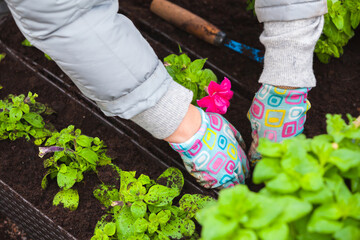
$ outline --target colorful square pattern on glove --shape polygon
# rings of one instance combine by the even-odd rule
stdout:
[[[207,188],[224,188],[236,185],[244,182],[249,173],[250,168],[245,153],[238,143],[243,141],[239,132],[224,118],[221,115],[213,113],[205,113],[203,110],[199,109],[202,119],[201,129],[189,140],[180,144],[170,143],[170,147],[179,152],[184,162],[186,168],[197,180],[200,184]]]
[[[253,138],[264,137],[274,142],[280,142],[287,138],[293,137],[299,134],[303,131],[306,118],[306,113],[311,106],[307,99],[307,95],[310,88],[300,88],[292,90],[278,88],[270,85],[264,84],[255,95],[254,99],[248,113],[248,117],[250,121],[253,132]],[[256,153],[256,149],[250,149],[249,154],[251,157],[250,161],[253,163],[256,159],[252,156],[262,157]],[[256,148],[258,144],[252,144],[252,148]]]

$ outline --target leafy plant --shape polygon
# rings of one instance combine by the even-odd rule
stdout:
[[[320,61],[324,63],[328,63],[331,57],[339,58],[343,53],[343,48],[354,35],[354,31],[358,26],[360,22],[360,2],[357,0],[327,0],[328,8],[328,13],[324,16],[325,20],[324,28],[323,33],[316,45],[315,51]]]
[[[48,186],[48,176],[52,179],[56,178],[58,186],[62,189],[54,196],[53,204],[56,205],[62,203],[65,207],[74,210],[78,207],[79,198],[77,190],[71,189],[76,182],[82,181],[84,172],[96,172],[97,166],[103,166],[111,163],[111,158],[106,155],[106,149],[104,143],[97,137],[93,138],[82,134],[80,129],[76,129],[72,124],[59,132],[54,132],[51,137],[49,137],[45,143],[45,147],[39,147],[39,156],[42,157],[48,153],[54,153],[53,156],[44,160],[44,167],[49,169],[48,170],[41,183],[43,190]]]
[[[41,115],[41,114],[45,114],[50,113],[51,110],[44,105],[40,103],[36,102],[35,98],[39,95],[29,92],[27,96],[23,94],[17,96],[13,95],[9,95],[6,99],[0,101],[0,140],[6,139],[15,140],[19,138],[24,137],[29,141],[32,136],[34,139],[34,143],[39,146],[46,138],[51,135],[51,131],[45,128],[45,123]]]
[[[322,34],[316,45],[314,52],[315,52],[319,60],[324,63],[328,63],[332,57],[339,58],[343,53],[343,48],[354,35],[354,30],[359,26],[360,20],[360,0],[327,0],[328,13],[324,15],[325,22]],[[247,10],[254,10],[254,6],[255,0],[247,0]]]
[[[28,47],[33,47],[33,46],[26,38],[25,40],[21,42],[21,45]],[[44,53],[45,58],[51,61],[52,61],[52,59],[48,54]]]
[[[194,195],[186,194],[179,200],[179,207],[173,205],[173,199],[180,195],[184,183],[184,179],[181,171],[175,168],[169,168],[159,176],[156,182],[143,174],[136,178],[134,172],[122,171],[118,169],[120,176],[120,189],[102,184],[94,192],[94,196],[102,202],[106,208],[111,206],[108,214],[103,217],[98,223],[93,236],[92,240],[101,239],[105,232],[105,225],[115,223],[116,227],[116,233],[111,232],[103,239],[160,239],[180,239],[184,237],[195,237],[195,224],[193,218],[198,209],[201,209],[211,198],[196,194]],[[109,215],[113,218],[110,220],[105,220]]]
[[[196,100],[200,99],[206,96],[205,87],[207,87],[211,81],[217,82],[217,78],[215,74],[209,69],[202,69],[207,59],[197,59],[193,61],[184,53],[180,55],[172,54],[164,58],[164,64],[168,72],[173,79],[178,83],[182,85],[187,88],[193,92],[193,98],[192,103],[196,105]]]
[[[303,135],[287,140],[282,143],[274,143],[264,138],[260,139],[258,150],[262,155],[263,159],[256,165],[253,175],[253,182],[258,183],[264,183],[265,187],[258,193],[250,192],[246,186],[237,186],[231,189],[221,191],[218,202],[198,212],[198,220],[203,226],[202,236],[204,240],[213,239],[285,239],[300,239],[305,240],[318,239],[323,240],[334,239],[339,240],[360,239],[360,118],[356,121],[349,115],[349,125],[338,115],[327,115],[327,134],[317,136],[312,139],[306,139]]]

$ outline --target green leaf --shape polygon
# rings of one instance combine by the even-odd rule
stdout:
[[[98,155],[93,151],[87,148],[85,148],[81,149],[78,153],[78,155],[85,159],[88,162],[94,165],[98,162]]]
[[[184,184],[184,178],[182,173],[179,169],[172,167],[164,171],[158,178],[156,182],[159,184],[166,186],[166,187],[178,190],[179,194],[180,194]]]
[[[211,239],[209,240],[218,239],[231,239],[230,236],[233,236],[234,232],[238,229],[238,223],[232,219],[222,216],[221,215],[218,208],[214,205],[201,210],[197,213],[197,219],[202,226],[202,230],[201,234],[203,239]]]
[[[195,60],[189,64],[188,68],[189,72],[196,72],[202,69],[205,64],[205,62],[208,60],[206,59],[197,59]]]
[[[300,183],[302,188],[305,190],[313,191],[317,191],[321,189],[324,185],[323,177],[321,172],[311,172],[302,176]]]
[[[317,191],[312,191],[300,190],[299,194],[301,198],[313,204],[315,204],[328,203],[332,201],[333,195],[329,188],[325,187]]]
[[[290,222],[298,220],[310,213],[312,209],[312,204],[297,198],[294,196],[285,196],[277,198],[277,202],[279,205],[283,205],[284,208],[282,213],[277,219],[278,222]]]
[[[147,229],[149,225],[149,223],[146,219],[142,218],[138,218],[135,222],[134,224],[135,230],[138,233],[144,233]]]
[[[22,117],[23,116],[23,112],[18,108],[12,108],[10,111],[9,117],[10,115],[10,121],[13,122],[19,121]]]
[[[121,171],[120,174],[120,195],[122,195],[127,192],[128,186],[132,183],[136,181],[135,175],[137,173],[133,171]]]
[[[342,222],[336,221],[342,216],[341,209],[338,208],[336,204],[327,204],[321,206],[316,209],[315,210],[310,220],[307,228],[309,232],[315,232],[319,233],[328,234],[334,233],[342,228],[343,224]]]
[[[356,29],[358,26],[360,22],[360,11],[359,11],[355,13],[351,13],[351,25],[353,29]]]
[[[145,196],[144,201],[149,204],[157,206],[165,206],[172,203],[172,201],[175,197],[179,195],[179,193],[177,189],[168,188],[168,187],[161,185],[155,185],[150,188],[148,192]]]
[[[283,153],[282,145],[279,143],[275,143],[266,138],[260,138],[259,141],[259,145],[257,149],[258,152],[261,153],[262,156],[271,158],[275,158],[282,157]]]
[[[142,201],[138,201],[134,202],[131,206],[131,212],[135,219],[142,218],[145,216],[147,208],[146,204]]]
[[[116,227],[118,238],[118,239],[122,239],[126,240],[127,239],[134,234],[135,230],[135,224],[134,224],[136,220],[133,216],[130,210],[130,207],[124,206],[121,210],[120,212],[115,214],[114,217],[116,221]]]
[[[25,113],[23,116],[24,119],[33,126],[37,128],[43,128],[45,124],[42,117],[38,114],[33,112],[27,112],[29,113]]]
[[[193,235],[195,231],[195,224],[192,220],[185,218],[184,220],[183,218],[181,225],[181,229],[180,227],[182,235],[186,237],[189,237]]]
[[[116,230],[116,224],[112,222],[110,222],[106,224],[104,228],[104,233],[108,236],[113,236],[115,234]]]
[[[61,203],[62,203],[64,207],[69,209],[72,211],[76,210],[78,206],[79,202],[79,196],[77,190],[71,189],[67,189],[69,190],[62,190],[58,192],[55,196],[53,200],[53,205],[57,206]]]
[[[345,172],[349,170],[351,168],[359,166],[360,162],[360,152],[347,149],[339,149],[334,151],[333,151],[329,159],[329,161],[338,167],[341,171]]]
[[[253,230],[247,229],[239,229],[236,233],[234,237],[234,240],[258,240],[258,238],[256,234]]]
[[[30,47],[33,45],[26,39],[22,41],[21,44],[21,45],[29,47]]]
[[[334,234],[334,238],[337,240],[343,240],[356,239],[360,239],[360,229],[359,227],[351,226],[346,226],[338,231]]]
[[[173,219],[165,225],[162,225],[161,227],[161,231],[167,236],[174,239],[181,239],[183,236],[182,232],[185,230],[181,228],[184,223],[183,223],[182,219],[176,218],[177,219]]]
[[[42,189],[46,189],[48,185],[48,181],[47,178],[50,174],[54,174],[54,172],[57,176],[58,172],[57,170],[49,170],[45,175],[42,180],[41,185]]]
[[[205,205],[212,201],[214,201],[211,197],[205,196],[198,194],[187,194],[183,195],[179,202],[180,209],[187,213],[187,217],[189,218],[193,218],[198,210],[202,209]]]
[[[338,114],[332,115],[328,114],[326,115],[327,121],[327,133],[333,137],[335,142],[338,143],[345,137],[344,132],[346,125],[345,121],[341,118],[341,115],[336,115]]]
[[[168,222],[169,221],[171,216],[171,212],[168,210],[164,210],[160,211],[157,215],[157,220],[160,224],[164,224]]]
[[[178,57],[177,61],[178,59],[178,64],[179,64],[183,67],[187,67],[191,62],[191,60],[186,54],[182,54]]]
[[[59,172],[57,176],[57,182],[59,187],[61,188],[68,189],[72,187],[75,184],[77,176],[77,170],[69,167],[66,168],[64,164],[62,164],[62,167]]]
[[[97,199],[107,208],[111,205],[113,201],[118,201],[120,200],[119,195],[119,191],[115,187],[102,184],[100,184],[93,192],[94,197]]]
[[[287,224],[283,223],[276,223],[266,228],[261,229],[259,232],[259,236],[260,236],[262,240],[275,240],[273,239],[280,240],[287,240],[289,236],[289,228]]]
[[[148,233],[151,234],[155,233],[158,229],[159,223],[156,221],[150,221],[150,224],[148,226]]]
[[[48,54],[44,53],[45,58],[49,60],[53,60],[52,59]]]
[[[268,226],[275,221],[277,217],[281,214],[284,208],[284,206],[277,204],[275,199],[270,198],[258,195],[257,198],[258,198],[258,202],[256,206],[257,207],[253,209],[247,213],[249,220],[245,222],[244,221],[244,226],[248,228],[256,229],[260,229],[265,227]]]
[[[5,53],[1,53],[0,56],[0,62],[5,58],[6,54]],[[0,85],[0,90],[2,88]]]
[[[259,184],[263,182],[267,181],[275,177],[282,172],[279,159],[273,158],[263,157],[262,160],[257,163],[254,170],[253,175],[253,181],[255,184]]]
[[[146,185],[151,183],[151,180],[149,176],[142,174],[141,174],[138,179],[138,180],[142,185]]]
[[[266,183],[266,187],[270,190],[274,192],[286,194],[287,193],[292,193],[296,191],[300,188],[300,184],[295,180],[288,175],[284,173],[282,173],[278,175],[278,176]]]
[[[76,143],[81,146],[86,148],[91,147],[91,142],[92,144],[93,138],[91,137],[89,137],[85,135],[81,135],[76,138]]]

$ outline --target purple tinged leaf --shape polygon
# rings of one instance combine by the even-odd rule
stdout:
[[[65,148],[54,146],[50,146],[52,147],[39,147],[39,156],[40,158],[44,157],[47,153],[57,152],[58,151],[63,151],[64,149]]]

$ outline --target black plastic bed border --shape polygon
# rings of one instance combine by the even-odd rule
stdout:
[[[1,213],[8,217],[13,221],[22,229],[26,232],[28,237],[32,238],[34,240],[76,240],[76,238],[55,223],[20,195],[16,192],[4,182],[0,178],[0,209]]]

